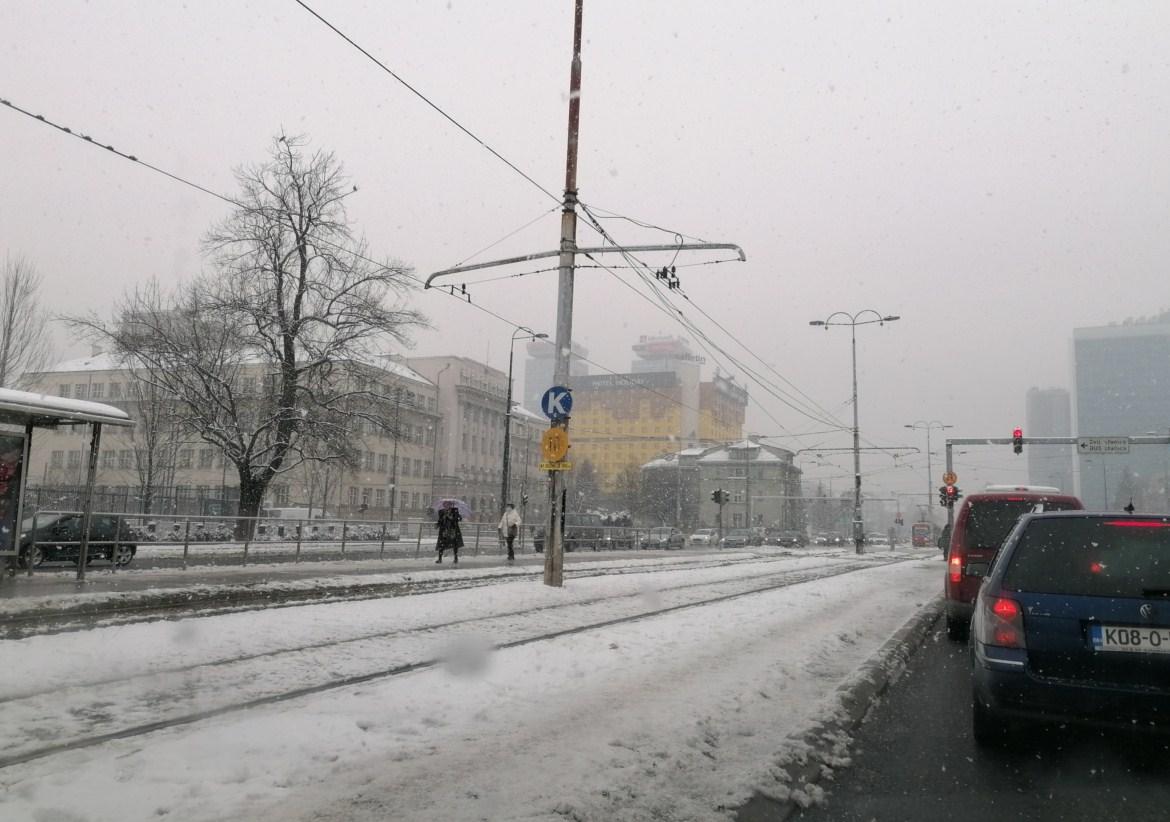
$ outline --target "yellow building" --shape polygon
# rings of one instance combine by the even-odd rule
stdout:
[[[717,375],[709,382],[701,382],[699,372],[703,360],[691,354],[684,339],[665,337],[642,337],[634,349],[639,358],[631,373],[573,377],[572,381],[573,401],[571,432],[572,449],[570,458],[577,466],[588,460],[595,467],[600,481],[612,490],[619,474],[629,466],[639,467],[665,452],[673,452],[705,443],[731,441],[742,437],[748,395],[745,389],[728,378]]]

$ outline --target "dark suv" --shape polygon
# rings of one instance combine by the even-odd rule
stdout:
[[[1022,515],[1035,512],[1084,509],[1078,497],[1063,494],[1056,488],[1037,486],[990,486],[987,490],[969,495],[962,503],[947,543],[947,564],[944,588],[948,636],[956,641],[966,639],[976,596],[983,580],[1002,543]]]
[[[76,513],[59,513],[30,517],[24,521],[20,537],[19,562],[24,567],[41,565],[46,562],[68,562],[76,564],[80,557],[81,515]],[[128,565],[136,554],[136,545],[129,527],[118,517],[106,514],[91,515],[87,561],[102,559],[119,566]],[[36,529],[33,533],[34,518]]]

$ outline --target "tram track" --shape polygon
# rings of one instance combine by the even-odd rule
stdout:
[[[125,678],[11,698],[4,705],[6,716],[13,721],[13,740],[0,761],[0,770],[69,751],[79,750],[189,724],[240,711],[425,670],[444,663],[444,655],[426,651],[442,633],[454,631],[473,623],[496,628],[507,637],[493,645],[496,651],[656,617],[684,609],[701,607],[864,570],[906,558],[891,558],[883,563],[870,560],[843,561],[796,569],[779,570],[762,575],[672,586],[653,592],[663,602],[652,604],[640,593],[626,593],[419,626],[413,628],[339,640],[167,670],[146,672]],[[165,706],[166,689],[177,686],[174,677],[196,677],[179,682],[180,690],[200,687],[207,672],[222,676],[227,672],[238,678],[233,688],[243,683],[253,688],[253,696],[197,710],[183,710],[190,706],[180,698]],[[75,726],[56,730],[54,744],[42,744],[46,728],[31,719],[22,727],[22,716],[38,716],[72,693],[90,697],[90,703],[73,705],[64,712]],[[119,720],[103,708],[116,700],[118,687],[142,694],[138,710],[123,719],[123,727],[95,734],[86,722],[104,726]],[[567,615],[609,602],[604,619],[586,613],[549,629],[527,632],[508,622],[541,612],[541,626],[547,626],[549,613]],[[390,650],[377,644],[405,638],[414,638],[416,647],[403,649],[404,658],[392,664],[361,667],[362,661],[384,660]],[[289,689],[283,664],[291,670],[321,672],[324,678]],[[174,713],[146,721],[138,719],[162,707]],[[687,592],[701,586],[712,594],[695,600]],[[248,670],[251,663],[279,663],[266,671]],[[306,667],[305,654],[318,654],[332,649],[333,656],[314,657]],[[335,674],[355,660],[358,667]],[[159,689],[152,691],[143,684],[153,680]],[[223,692],[221,684],[213,681],[215,694]],[[355,647],[364,644],[365,656],[355,652]]]
[[[474,588],[527,578],[541,573],[534,569],[530,574],[498,573],[450,580],[441,578],[414,580],[407,575],[400,581],[373,583],[351,582],[306,589],[285,589],[245,583],[221,586],[213,590],[202,590],[198,578],[187,588],[160,591],[152,596],[129,602],[114,599],[57,609],[43,608],[5,614],[0,619],[0,639],[19,639],[31,636],[90,629],[97,627],[193,616],[207,616],[335,602],[353,602],[397,596],[408,596]],[[842,556],[831,552],[792,552],[707,561],[682,561],[610,568],[565,568],[565,578],[574,579],[720,567],[751,562],[783,561],[797,557]]]

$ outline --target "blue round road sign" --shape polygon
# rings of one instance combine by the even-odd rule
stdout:
[[[572,407],[572,397],[569,389],[562,386],[553,386],[544,393],[541,400],[541,407],[544,414],[551,420],[563,419],[569,415]]]

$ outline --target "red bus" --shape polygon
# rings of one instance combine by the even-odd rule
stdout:
[[[912,545],[915,547],[927,547],[930,545],[933,529],[932,523],[927,522],[917,522],[912,525]]]

